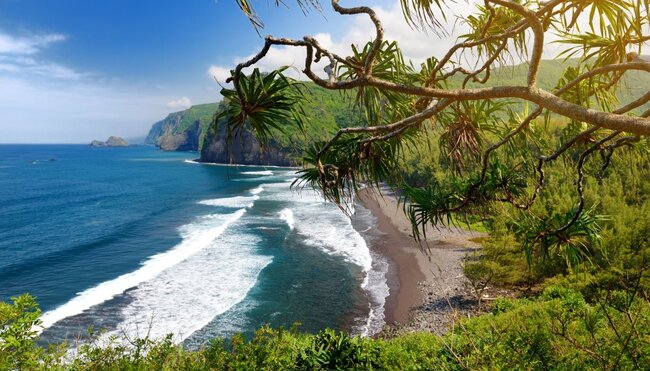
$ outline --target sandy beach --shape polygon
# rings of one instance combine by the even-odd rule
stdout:
[[[427,231],[427,240],[420,245],[413,239],[410,222],[403,212],[395,197],[387,194],[382,195],[368,190],[362,190],[359,194],[359,202],[377,218],[377,227],[384,235],[372,247],[388,258],[393,269],[389,272],[388,281],[390,292],[385,305],[385,313],[387,326],[382,335],[387,335],[413,331],[429,331],[441,334],[448,330],[457,316],[464,316],[473,310],[473,301],[467,281],[462,271],[462,260],[465,255],[472,252],[481,246],[469,239],[486,236],[482,233],[467,231],[457,228],[437,228],[429,227]]]

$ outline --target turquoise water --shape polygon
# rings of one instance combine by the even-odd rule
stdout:
[[[376,332],[383,323],[383,302],[387,294],[385,261],[368,248],[367,238],[357,231],[370,228],[373,218],[360,208],[352,222],[331,204],[324,203],[313,191],[294,192],[288,188],[295,175],[292,169],[248,167],[226,167],[192,163],[197,154],[161,152],[149,147],[107,148],[67,145],[0,145],[0,300],[26,292],[36,296],[44,312],[45,341],[74,340],[91,325],[113,334],[160,337],[172,332],[175,341],[197,346],[216,336],[226,337],[240,331],[247,335],[263,324],[288,327],[299,321],[303,330],[313,332],[328,326],[365,334]]]

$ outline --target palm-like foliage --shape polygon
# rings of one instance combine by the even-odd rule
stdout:
[[[382,182],[386,182],[390,185],[397,184],[400,176],[398,171],[401,154],[404,145],[410,143],[417,134],[414,130],[403,132],[403,137],[385,141],[373,141],[359,145],[360,136],[353,136],[339,141],[327,151],[318,155],[324,143],[314,142],[314,146],[306,150],[303,159],[305,168],[299,171],[299,177],[293,182],[292,187],[300,187],[309,186],[320,191],[324,198],[335,203],[347,213],[351,211],[352,201],[362,183],[378,186]],[[326,168],[321,171],[322,164],[326,164]]]
[[[380,89],[373,87],[363,87],[357,90],[356,99],[357,105],[365,112],[368,125],[373,125],[392,122],[408,116],[414,113],[413,106],[414,98],[408,95]],[[373,74],[382,78],[398,82],[408,82],[414,73],[412,67],[406,63],[402,54],[396,42],[383,42],[376,56],[376,61],[373,65]],[[339,66],[338,77],[344,80],[352,80],[362,77],[364,63],[374,44],[368,42],[361,50],[352,44],[352,54],[347,60],[350,66]]]
[[[537,218],[531,215],[515,222],[515,230],[517,234],[523,241],[523,248],[530,263],[537,254],[547,258],[558,256],[564,259],[567,268],[570,269],[585,261],[589,261],[600,246],[601,235],[600,234],[601,228],[599,223],[607,219],[604,215],[594,215],[594,208],[581,213],[575,223],[571,224],[568,228],[564,228],[575,215],[574,209],[564,214],[556,214],[549,218]]]
[[[444,11],[440,12],[440,14],[435,14],[437,9],[442,10],[443,0],[400,0],[401,5],[404,17],[411,26],[420,27],[424,28],[428,26],[438,28],[441,24],[435,19],[438,15],[443,18],[445,18]]]
[[[631,53],[649,41],[650,5],[647,0],[577,0],[559,1],[513,0],[485,0],[457,18],[469,28],[448,51],[428,58],[417,68],[405,59],[397,43],[388,40],[376,10],[332,0],[333,9],[342,15],[367,15],[376,27],[376,38],[362,47],[353,45],[351,55],[341,56],[325,49],[309,36],[299,40],[267,38],[265,48],[244,67],[250,66],[263,57],[272,45],[303,47],[313,58],[305,63],[306,74],[322,87],[350,92],[366,119],[359,127],[342,129],[329,141],[315,144],[306,151],[304,161],[306,165],[295,185],[311,185],[344,209],[362,183],[378,186],[380,181],[404,190],[402,200],[417,239],[427,224],[449,224],[454,213],[481,213],[500,204],[510,205],[531,215],[530,209],[545,185],[545,165],[561,157],[579,169],[578,191],[581,206],[576,212],[556,213],[550,219],[522,219],[518,230],[527,251],[559,251],[566,256],[568,266],[572,266],[594,252],[600,218],[582,215],[584,200],[582,166],[591,154],[600,152],[603,173],[614,150],[640,141],[640,136],[650,133],[647,108],[649,93],[644,93],[628,106],[620,107],[616,95],[624,75],[650,70]],[[289,100],[279,99],[280,112],[266,113],[275,103],[249,80],[241,79],[239,92],[226,92],[236,105],[228,114],[230,127],[237,130],[247,123],[264,139],[291,113]],[[419,188],[403,182],[402,171],[405,149],[430,147],[437,140],[436,153],[430,156],[444,170],[456,170],[430,180],[427,186]],[[445,15],[436,13],[444,6],[443,0],[399,0],[407,24],[415,28],[431,27],[438,32]],[[559,36],[560,57],[580,57],[566,69],[555,85],[542,82],[541,58],[550,32]],[[496,69],[516,59],[528,61],[525,79],[496,87],[489,84]],[[327,81],[316,77],[311,67],[326,55],[336,69]],[[256,28],[262,27],[248,0],[236,0]],[[302,10],[319,6],[317,0],[295,0]],[[555,129],[559,140],[541,134]],[[251,106],[264,107],[259,113]]]
[[[493,201],[501,199],[512,199],[523,195],[527,185],[524,173],[517,167],[510,167],[505,164],[493,163],[486,172],[484,181],[478,186],[473,185],[480,184],[476,175],[468,179],[461,179],[451,178],[444,183],[434,179],[426,187],[412,187],[407,185],[404,189],[402,201],[406,213],[410,220],[415,237],[418,241],[422,235],[426,239],[426,226],[447,225],[453,222],[452,215],[457,212],[470,213],[485,210]]]
[[[641,46],[647,40],[643,34],[650,21],[650,15],[647,1],[639,0],[599,0],[581,1],[575,0],[565,6],[573,6],[575,10],[570,22],[564,18],[559,18],[563,21],[553,25],[560,37],[559,43],[573,45],[560,54],[565,57],[581,56],[582,60],[594,60],[594,66],[602,66],[626,61],[628,51],[631,46],[641,50]],[[589,11],[589,31],[582,33],[579,27],[579,22],[574,21],[585,11]]]
[[[242,74],[239,78],[239,85],[241,89],[242,97],[238,95],[235,89],[222,89],[221,93],[228,102],[227,108],[215,117],[215,126],[222,118],[226,119],[228,136],[229,140],[247,127],[251,129],[260,142],[266,143],[275,131],[282,132],[284,125],[295,124],[303,128],[303,114],[300,104],[302,95],[299,88],[299,83],[281,74],[287,68],[283,68],[264,75],[256,68],[251,75],[247,76]]]
[[[507,104],[506,101],[495,102],[488,100],[483,101],[464,101],[453,105],[438,116],[438,123],[444,128],[439,138],[441,153],[447,157],[452,168],[460,174],[468,161],[477,162],[481,157],[483,138],[486,133],[494,132],[495,128],[500,121],[499,115]]]
[[[255,10],[252,3],[252,0],[235,0],[236,3],[249,20],[255,29],[259,32],[260,29],[264,27],[264,23]],[[296,0],[297,4],[304,13],[308,12],[311,7],[320,11],[320,4],[318,0]],[[281,0],[273,0],[275,6],[279,6],[285,3]]]

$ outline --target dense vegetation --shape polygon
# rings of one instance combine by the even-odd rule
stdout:
[[[589,303],[580,292],[558,285],[547,287],[538,298],[521,300],[500,299],[494,305],[491,313],[468,320],[462,320],[450,334],[441,337],[428,333],[412,333],[389,339],[375,339],[354,337],[328,329],[314,335],[292,330],[261,328],[249,342],[236,335],[227,342],[216,339],[208,346],[197,351],[190,351],[173,344],[169,338],[156,341],[146,339],[134,340],[124,345],[116,340],[111,344],[99,346],[92,343],[78,346],[74,357],[67,356],[63,345],[43,349],[36,344],[37,336],[29,329],[36,323],[38,314],[32,299],[26,296],[15,299],[14,304],[0,305],[0,323],[4,329],[0,337],[0,369],[149,370],[251,370],[255,369],[276,370],[354,369],[436,370],[485,369],[613,369],[640,369],[649,367],[650,347],[648,340],[650,311],[646,302],[623,291],[610,291],[611,301]]]
[[[65,344],[42,348],[33,329],[40,314],[33,299],[24,295],[0,306],[0,369],[125,369],[159,370],[194,369],[402,369],[406,370],[507,369],[650,369],[650,225],[650,142],[641,141],[611,155],[609,167],[603,168],[603,160],[598,154],[583,165],[586,176],[584,191],[588,211],[577,230],[565,242],[543,250],[541,245],[526,244],[525,224],[562,222],[561,217],[575,209],[578,198],[574,184],[565,180],[575,178],[575,163],[590,142],[586,141],[570,152],[564,161],[554,163],[546,169],[547,186],[540,194],[530,213],[495,203],[468,210],[454,219],[461,227],[465,221],[482,223],[491,234],[478,254],[467,258],[465,272],[479,292],[488,285],[510,288],[519,298],[504,298],[480,304],[485,314],[459,320],[448,334],[441,337],[427,333],[413,333],[392,338],[364,339],[331,330],[312,335],[300,332],[299,327],[290,330],[261,328],[251,340],[237,336],[228,340],[216,339],[203,349],[191,351],[173,344],[170,339],[137,339],[126,343],[116,338],[108,345],[97,340],[77,346],[74,358],[67,353]],[[426,146],[409,148],[402,165],[402,176],[414,186],[436,183],[448,188],[459,181],[458,166],[439,142],[441,128],[433,128]],[[569,126],[556,120],[550,124],[539,119],[530,127],[537,141],[551,148],[571,134]],[[517,151],[525,159],[531,146],[519,145],[501,150]],[[508,163],[524,176],[529,163]],[[467,163],[461,172],[471,172],[474,165]]]
[[[227,341],[217,340],[203,350],[189,351],[166,340],[132,339],[126,344],[82,344],[75,355],[68,357],[63,346],[40,348],[33,328],[40,314],[32,298],[25,296],[0,306],[0,368],[151,369],[650,369],[650,167],[648,63],[636,54],[648,40],[648,1],[523,1],[487,0],[470,14],[459,15],[471,29],[446,56],[433,56],[419,67],[406,63],[397,44],[385,39],[378,15],[368,7],[344,8],[335,0],[331,4],[340,15],[362,14],[376,25],[372,41],[343,58],[323,48],[314,38],[292,39],[267,37],[260,53],[232,70],[233,89],[224,89],[229,111],[223,118],[231,128],[250,126],[262,140],[296,114],[324,116],[317,104],[294,105],[295,85],[278,76],[268,80],[257,71],[247,76],[241,71],[262,59],[274,44],[306,49],[305,74],[322,88],[348,91],[356,99],[358,113],[326,117],[325,124],[307,128],[304,140],[291,125],[283,125],[285,145],[307,145],[302,180],[341,205],[363,183],[378,186],[382,181],[400,192],[417,239],[423,236],[428,225],[481,222],[491,232],[481,251],[467,259],[464,270],[478,294],[477,305],[489,311],[480,316],[460,319],[447,335],[410,334],[388,339],[363,339],[329,330],[316,334],[261,328],[250,341],[237,336]],[[440,27],[436,14],[445,1],[401,0],[406,22],[415,27]],[[560,37],[564,56],[582,56],[570,64],[545,69],[541,59],[548,30]],[[481,291],[492,284],[510,288],[517,298],[481,303]],[[324,57],[330,60],[328,81],[316,76],[310,68]],[[339,101],[307,84],[308,94],[318,94],[321,104],[336,107]],[[248,0],[236,0],[257,28],[262,25]],[[524,65],[494,73],[512,57],[529,61]],[[318,1],[296,0],[303,7],[318,5]],[[465,56],[477,63],[469,69],[463,68]],[[343,127],[325,142],[337,125]],[[589,26],[577,21],[586,16]]]
[[[299,107],[301,114],[301,125],[297,125],[292,116],[284,117],[273,116],[274,126],[269,128],[269,132],[262,136],[260,131],[250,127],[250,122],[241,129],[246,130],[254,130],[258,139],[267,142],[272,139],[274,143],[284,150],[291,153],[297,158],[301,156],[304,149],[314,141],[324,140],[335,133],[339,128],[357,125],[361,118],[349,101],[344,95],[338,92],[324,90],[319,88],[314,83],[304,83],[292,82],[295,93],[301,99],[289,102],[292,106]],[[229,104],[232,97],[225,97],[216,111],[216,120],[212,116],[212,125],[209,129],[208,135],[215,135],[222,126],[228,126],[223,113],[238,106]],[[233,128],[233,136],[237,134],[238,129]],[[269,110],[265,109],[263,113],[268,114]]]
[[[154,124],[151,128],[145,140],[145,144],[155,145],[159,145],[163,136],[170,135],[170,136],[182,134],[192,129],[193,125],[197,122],[200,129],[200,134],[198,140],[199,149],[211,123],[215,112],[220,106],[216,103],[203,104],[195,105],[185,110],[169,114],[166,118]]]

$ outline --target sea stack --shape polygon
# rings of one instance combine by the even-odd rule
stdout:
[[[126,147],[130,145],[127,141],[120,137],[114,136],[110,136],[107,141],[103,142],[102,141],[94,140],[90,143],[90,146],[95,147]]]

